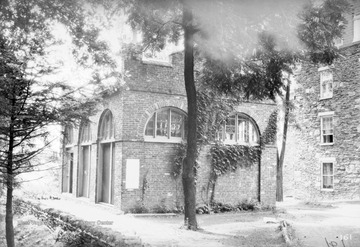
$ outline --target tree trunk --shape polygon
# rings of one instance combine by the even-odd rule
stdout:
[[[15,247],[14,235],[13,218],[12,201],[13,203],[13,187],[14,183],[13,172],[13,163],[14,141],[14,132],[15,112],[16,102],[15,89],[14,87],[11,102],[11,114],[10,121],[8,151],[7,162],[6,173],[7,171],[6,178],[7,191],[6,206],[6,214],[5,218],[6,228],[6,237],[7,247]]]
[[[7,183],[6,181],[7,186],[7,190],[6,207],[6,216],[5,220],[6,226],[6,237],[7,247],[13,247],[15,246],[14,237],[13,217],[12,205],[13,189],[12,176],[13,175],[7,174]]]
[[[13,247],[15,246],[14,239],[13,216],[12,206],[13,192],[13,169],[12,165],[13,161],[13,136],[10,132],[9,148],[8,155],[7,167],[6,182],[7,187],[6,208],[6,215],[5,219],[6,227],[6,237],[7,247]],[[12,132],[12,127],[10,127],[10,131]]]
[[[283,133],[281,151],[280,156],[278,156],[277,169],[277,183],[276,196],[276,200],[280,202],[283,201],[283,167],[285,151],[286,145],[287,133],[289,117],[289,113],[290,109],[289,110],[290,90],[290,81],[288,80],[286,88],[285,103],[285,109],[284,120]]]
[[[188,109],[187,132],[187,153],[183,163],[183,168],[182,179],[184,191],[184,199],[185,213],[184,217],[185,223],[188,229],[195,230],[197,229],[196,211],[196,195],[195,172],[195,165],[197,156],[196,127],[197,102],[196,97],[196,89],[194,79],[194,43],[193,38],[194,32],[192,24],[193,20],[192,12],[189,6],[184,2],[183,16],[184,36],[184,47],[185,51],[184,60],[184,72],[185,86],[187,95]]]

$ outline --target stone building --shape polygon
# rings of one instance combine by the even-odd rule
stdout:
[[[284,195],[298,197],[303,199],[316,200],[360,199],[360,86],[360,1],[354,1],[351,13],[346,15],[348,22],[343,40],[337,42],[342,54],[332,65],[323,65],[303,64],[296,78],[297,88],[293,95],[295,107],[296,122],[299,128],[293,126],[289,129],[286,155],[284,165]]]
[[[183,77],[183,53],[174,53],[168,62],[145,59],[128,59],[124,62],[125,82],[118,91],[106,97],[98,107],[98,113],[90,117],[91,123],[82,125],[77,129],[67,126],[65,132],[63,155],[62,191],[64,196],[80,198],[91,203],[112,205],[123,210],[134,208],[141,203],[150,209],[163,204],[170,209],[183,204],[182,180],[173,176],[174,159],[178,151],[180,143],[185,141],[185,126],[187,106]],[[275,205],[275,186],[276,148],[274,144],[268,144],[263,148],[260,162],[246,168],[241,168],[218,179],[215,200],[234,204],[250,198],[268,205]],[[259,140],[269,123],[269,117],[276,108],[274,103],[255,103],[247,102],[237,107],[237,111],[230,117],[223,131],[223,141],[230,144],[259,145]],[[210,162],[209,147],[204,147],[199,157],[199,166],[197,184],[197,201],[200,205],[206,201],[205,189],[208,184],[210,173]]]

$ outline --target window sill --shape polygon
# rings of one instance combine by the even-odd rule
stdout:
[[[258,143],[254,143],[238,142],[230,142],[224,141],[223,144],[228,145],[235,145],[250,146],[259,146],[259,145]]]
[[[320,146],[330,146],[334,145],[334,143],[320,143]]]
[[[328,192],[333,192],[335,190],[333,189],[328,189],[322,188],[321,191]]]
[[[105,143],[109,143],[117,141],[114,139],[116,138],[110,138],[112,139],[100,140],[99,142],[100,144]]]
[[[331,99],[334,97],[332,96],[328,96],[326,97],[320,97],[319,100],[322,100]]]
[[[185,140],[181,138],[153,138],[149,137],[151,138],[145,138],[144,140],[145,142],[162,143],[180,143],[185,142]]]

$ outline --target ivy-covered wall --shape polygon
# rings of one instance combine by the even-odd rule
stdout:
[[[277,117],[275,104],[269,103],[243,103],[242,105],[235,107],[237,113],[245,113],[255,121],[260,133],[261,141],[260,146],[249,146],[212,144],[204,146],[201,150],[198,158],[197,199],[198,204],[207,204],[213,202],[219,202],[231,204],[235,204],[247,200],[258,200],[262,203],[268,205],[274,205],[276,193],[276,161],[277,149],[275,145],[276,141]]]

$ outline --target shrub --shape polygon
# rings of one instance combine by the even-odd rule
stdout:
[[[138,201],[132,208],[130,208],[125,212],[129,213],[138,214],[145,213],[149,213],[149,209],[145,206],[143,202]]]

